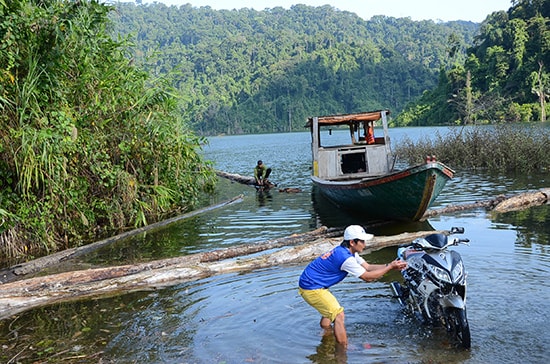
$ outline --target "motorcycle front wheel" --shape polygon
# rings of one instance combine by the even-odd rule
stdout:
[[[452,338],[457,340],[461,347],[468,349],[471,347],[471,338],[469,325],[466,313],[466,309],[454,308],[448,308],[446,314],[447,324],[447,328]]]

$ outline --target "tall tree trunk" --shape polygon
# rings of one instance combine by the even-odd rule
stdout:
[[[545,104],[546,96],[544,85],[542,81],[542,74],[544,63],[541,61],[539,61],[539,69],[537,79],[538,77],[538,91],[537,93],[539,97],[540,106],[541,108],[541,122],[545,122],[546,120],[546,115]]]
[[[466,80],[466,87],[465,85],[466,98],[465,103],[466,101],[465,109],[466,113],[465,118],[465,124],[467,125],[472,123],[473,109],[473,100],[471,82],[471,74],[470,70],[467,71]]]

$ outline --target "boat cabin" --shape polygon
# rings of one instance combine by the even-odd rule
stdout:
[[[387,174],[393,169],[395,158],[392,154],[390,144],[387,121],[388,110],[351,114],[313,117],[309,118],[306,127],[310,128],[311,134],[313,169],[313,176],[327,180],[343,180],[367,178]],[[328,140],[333,135],[333,131],[342,133],[343,128],[349,130],[349,137],[345,140],[334,138],[340,143],[332,145]],[[383,134],[375,137],[375,126],[376,122],[381,122]]]

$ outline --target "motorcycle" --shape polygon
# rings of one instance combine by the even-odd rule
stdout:
[[[448,248],[459,244],[469,245],[469,239],[452,237],[453,234],[464,234],[464,227],[453,227],[447,234],[439,233],[415,239],[410,243],[400,245],[397,252],[398,258],[407,261],[408,265],[402,272],[404,283],[392,282],[391,286],[395,295],[408,312],[420,318],[423,322],[436,326],[443,325],[452,339],[457,341],[458,345],[467,349],[471,347],[471,336],[466,311],[466,273],[462,259],[459,253]]]

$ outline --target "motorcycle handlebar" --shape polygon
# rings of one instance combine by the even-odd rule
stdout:
[[[470,240],[466,238],[460,238],[462,239],[456,238],[455,238],[453,242],[453,245],[458,245],[462,243],[462,244],[469,245]]]
[[[451,234],[460,234],[464,233],[464,227],[452,227],[450,231]]]
[[[417,248],[421,248],[423,246],[414,241],[410,242],[401,244],[398,245],[398,248],[404,248],[412,246]],[[456,234],[461,234],[465,231],[464,227],[453,227],[448,231],[449,235]],[[455,244],[462,243],[469,243],[470,241],[469,239],[465,238],[455,238]]]

